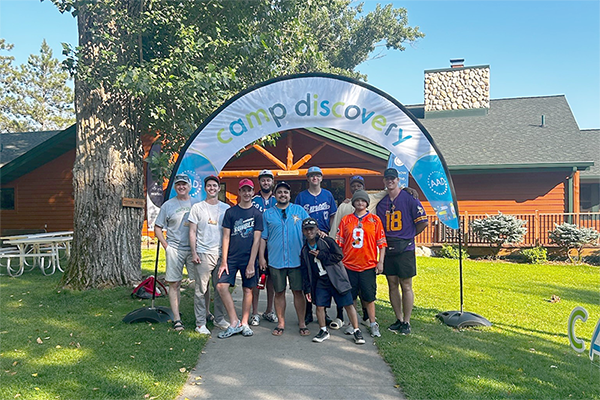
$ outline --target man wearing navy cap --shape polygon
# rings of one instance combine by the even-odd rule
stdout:
[[[185,265],[190,276],[193,269],[193,265],[189,239],[189,223],[188,218],[192,205],[198,201],[189,195],[191,188],[191,180],[186,174],[176,174],[174,181],[176,196],[168,200],[162,205],[156,220],[154,230],[156,238],[165,249],[166,257],[166,275],[165,279],[169,286],[168,294],[171,308],[174,317],[173,328],[178,331],[184,330],[184,326],[181,320],[179,311],[181,282],[183,277],[183,266]],[[163,233],[163,227],[167,233],[166,239]]]

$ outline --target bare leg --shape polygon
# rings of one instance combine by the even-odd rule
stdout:
[[[249,316],[251,307],[252,306],[253,296],[253,289],[251,288],[245,288],[244,286],[243,290],[242,311],[242,322],[241,320],[242,325],[248,325]]]
[[[376,322],[375,313],[375,304],[374,302],[373,302],[366,303],[366,305],[367,313],[369,317],[369,322],[372,323]]]
[[[173,315],[174,320],[180,320],[180,312],[179,308],[180,300],[180,292],[181,280],[176,282],[168,282],[169,286],[168,292],[170,305]]]
[[[344,307],[349,318],[351,324],[354,329],[358,329],[358,318],[356,310],[354,306],[355,305],[349,305]]]
[[[326,327],[325,308],[326,307],[317,306],[316,309],[317,318],[319,325],[320,328]]]
[[[386,276],[388,284],[390,302],[392,306],[395,313],[396,317],[399,321],[404,321],[402,311],[402,300],[399,289],[400,279],[396,276]]]
[[[406,279],[400,279],[400,284],[402,292],[402,297],[403,317],[405,322],[410,323],[410,319],[414,303],[414,292],[412,288],[412,278],[408,278]]]
[[[306,311],[306,306],[307,302],[305,297],[302,291],[298,291],[294,290],[293,292],[294,300],[294,305],[298,318],[300,328],[306,328],[306,324],[304,319]]]
[[[235,327],[237,325],[238,319],[237,312],[236,314],[234,303],[230,292],[229,291],[230,283],[217,283],[217,289],[221,297],[224,306],[228,314],[231,325]]]
[[[258,314],[258,305],[260,290],[256,287],[254,288],[252,288],[252,314]]]
[[[267,300],[266,313],[269,313],[273,311],[273,306],[275,293],[272,281],[272,279],[268,275],[266,284]]]
[[[278,322],[277,327],[282,329],[285,328],[285,317],[286,305],[285,290],[281,292],[275,293],[274,300],[274,304],[276,312],[278,318]]]

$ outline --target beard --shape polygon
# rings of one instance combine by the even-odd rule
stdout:
[[[271,192],[272,191],[272,187],[270,187],[266,189],[263,187],[260,188],[261,192],[266,194]]]

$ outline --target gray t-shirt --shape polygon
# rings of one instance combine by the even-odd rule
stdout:
[[[189,239],[189,225],[188,218],[192,205],[198,202],[198,199],[191,198],[185,201],[173,197],[162,205],[154,225],[166,229],[166,240],[169,246],[177,249],[186,250],[190,250]]]
[[[214,205],[208,204],[205,200],[193,205],[188,218],[189,222],[197,224],[196,237],[196,252],[199,254],[210,254],[219,255],[221,252],[222,228],[223,219],[225,212],[230,206],[220,201]]]

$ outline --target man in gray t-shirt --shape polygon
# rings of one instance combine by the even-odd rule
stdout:
[[[173,325],[175,330],[180,331],[185,328],[179,317],[180,289],[183,276],[183,266],[185,265],[189,273],[193,269],[192,256],[189,241],[189,223],[188,218],[191,207],[198,200],[190,198],[191,180],[186,174],[178,174],[175,178],[174,186],[177,195],[163,204],[155,222],[154,232],[161,245],[165,248],[166,256],[166,281],[169,286],[169,299],[174,318]],[[163,228],[167,233],[166,239],[163,233]]]

